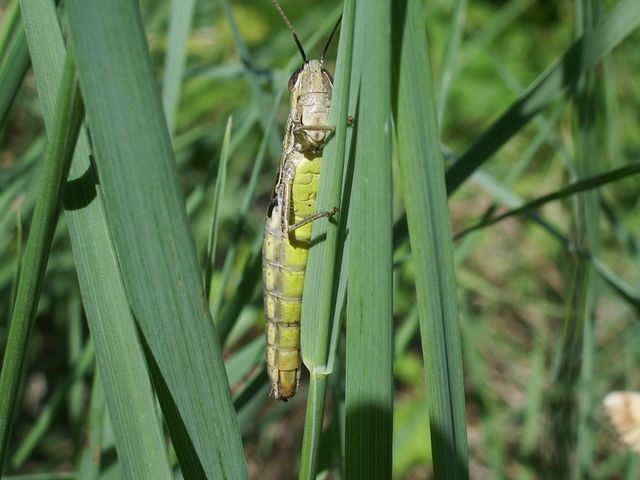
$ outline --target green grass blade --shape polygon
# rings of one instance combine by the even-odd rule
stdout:
[[[473,390],[482,411],[482,430],[483,436],[482,441],[488,453],[488,465],[491,479],[507,479],[504,469],[505,463],[504,452],[505,435],[499,418],[500,408],[496,401],[494,393],[491,389],[491,378],[487,371],[486,363],[479,348],[481,344],[476,339],[488,334],[480,331],[486,326],[466,310],[464,317],[469,319],[465,322],[462,337],[466,371],[468,375],[469,383]]]
[[[361,64],[360,101],[356,119],[356,146],[349,219],[350,248],[348,281],[345,398],[346,417],[345,474],[346,478],[390,478],[391,472],[393,398],[392,271],[391,112],[391,1],[379,1],[371,4],[360,2],[356,4],[354,40],[361,52],[373,50],[377,54]]]
[[[621,0],[607,17],[593,29],[587,32],[568,49],[566,53],[535,81],[531,85],[523,95],[497,120],[480,137],[459,159],[447,172],[447,189],[450,194],[457,190],[464,181],[543,108],[547,105],[566,89],[574,86],[582,73],[588,68],[599,62],[640,24],[640,3],[635,0]]]
[[[421,327],[422,344],[426,374],[426,384],[430,386],[428,398],[434,475],[438,478],[463,479],[468,477],[467,456],[466,421],[461,346],[451,232],[439,138],[435,98],[428,49],[420,14],[421,4],[420,0],[410,0],[397,4],[395,24],[403,27],[398,29],[394,49],[401,52],[397,69],[396,130],[400,173],[408,222],[410,242],[415,260],[417,297]]]
[[[218,339],[209,313],[192,238],[190,234],[169,136],[137,5],[124,0],[110,2],[74,1],[67,4],[71,37],[77,49],[78,70],[85,100],[108,217],[131,308],[149,350],[148,360],[158,389],[168,396],[160,396],[165,416],[175,407],[190,439],[190,445],[206,475],[212,478],[245,478],[247,474],[236,416],[234,412]],[[188,450],[183,458],[192,459]]]
[[[106,410],[105,394],[99,370],[96,369],[92,383],[91,394],[91,398],[88,411],[88,419],[85,436],[86,440],[82,452],[77,468],[78,476],[84,480],[97,480],[99,476],[100,462],[100,455],[96,455],[96,452],[101,452],[102,446],[103,427],[105,423],[107,408]]]
[[[221,155],[214,191],[213,198],[211,219],[205,263],[204,283],[205,287],[205,295],[207,299],[210,297],[211,285],[215,260],[218,232],[218,226],[220,214],[220,204],[222,196],[224,192],[227,174],[227,167],[229,159],[229,148],[232,124],[232,118],[230,117],[227,122],[225,133],[222,146]]]
[[[338,222],[316,222],[313,231],[313,237],[305,279],[301,324],[301,341],[303,360],[310,372],[310,377],[299,479],[315,479],[320,449],[320,436],[323,423],[327,376],[329,372],[327,367],[332,324],[338,329],[340,314],[334,315],[336,298],[336,282],[340,259],[340,246],[344,241],[344,225],[346,221],[347,206],[340,203],[347,141],[347,124],[352,60],[355,1],[347,0],[344,5],[337,58],[330,124],[336,126],[335,136],[323,152],[323,171],[320,181],[317,204],[317,210],[329,210],[338,204],[342,208]]]
[[[457,66],[456,62],[459,58],[459,53],[460,45],[464,28],[464,19],[467,6],[467,0],[456,0],[450,22],[450,26],[443,56],[441,75],[438,84],[439,87],[437,99],[438,103],[438,116],[441,129],[444,121],[449,94]]]
[[[585,258],[579,258],[575,270],[580,271],[579,263],[586,262],[583,278],[579,279],[583,289],[579,294],[580,303],[575,310],[575,320],[581,327],[581,346],[576,358],[579,362],[579,379],[576,386],[576,424],[575,465],[573,469],[573,479],[587,478],[595,465],[594,437],[596,433],[591,419],[595,405],[595,318],[600,286],[591,264]],[[605,120],[600,117],[598,101],[604,92],[598,70],[590,69],[583,74],[578,86],[575,104],[577,125],[575,132],[577,178],[593,174],[601,169],[600,164],[605,152],[600,146],[604,144],[600,126]],[[593,190],[576,195],[574,213],[575,223],[576,243],[581,250],[588,250],[593,254],[598,254],[600,245],[599,224],[599,191]],[[582,14],[576,16],[577,33],[588,32],[595,26],[599,17],[599,2],[592,0],[576,0],[577,11]]]
[[[83,343],[83,312],[80,293],[76,292],[69,300],[69,304],[67,308],[69,317],[68,334],[68,363],[70,368],[74,367],[82,351]],[[71,386],[67,400],[67,413],[75,431],[77,436],[82,429],[84,404],[84,385],[79,380]]]
[[[631,177],[640,173],[640,162],[634,162],[610,171],[577,181],[561,189],[534,199],[517,208],[512,209],[504,213],[497,216],[488,218],[456,234],[454,238],[459,239],[472,232],[495,224],[501,221],[511,217],[528,213],[550,202],[566,198],[576,194],[589,191],[600,187],[607,184]]]
[[[237,257],[241,239],[246,227],[248,215],[254,201],[259,177],[264,167],[270,135],[275,124],[275,117],[284,89],[280,89],[276,96],[265,133],[260,143],[250,176],[238,213],[237,218],[231,230],[234,241],[230,244],[226,252],[224,264],[222,270],[220,284],[211,309],[213,317],[219,326],[218,330],[223,344],[235,318],[226,317],[227,323],[225,327],[226,332],[223,336],[219,315],[229,283],[232,268]],[[256,272],[253,285],[261,281],[260,271]],[[263,230],[258,230],[261,237]],[[241,282],[245,281],[244,276]]]
[[[257,365],[264,362],[265,358],[265,347],[263,338],[258,337],[243,347],[232,356],[225,362],[225,366],[231,385],[237,383],[249,377],[252,369]]]
[[[269,127],[270,119],[269,120],[268,97],[264,93],[261,87],[255,63],[239,31],[229,0],[217,0],[222,8],[229,24],[234,42],[242,61],[255,103],[258,105],[260,122],[265,136],[268,135],[268,144],[270,156],[275,159],[280,159],[281,142],[278,133]]]
[[[539,434],[542,429],[540,423],[540,418],[543,413],[543,407],[546,385],[545,347],[542,333],[537,333],[534,339],[532,351],[530,355],[531,375],[528,383],[524,413],[524,418],[519,443],[519,454],[523,458],[526,465],[517,477],[517,480],[533,480],[535,477],[535,461],[536,449]]]
[[[464,66],[481,51],[480,47],[488,45],[497,38],[506,33],[529,8],[536,0],[510,0],[504,5],[493,11],[491,17],[483,24],[481,29],[471,35],[469,39],[464,43],[461,62]]]
[[[65,213],[68,224],[79,282],[91,335],[95,345],[97,362],[102,372],[102,382],[116,441],[120,463],[129,478],[169,478],[170,472],[165,442],[155,410],[155,401],[141,346],[138,341],[135,323],[129,307],[116,256],[109,234],[101,193],[90,158],[91,152],[86,131],[81,130],[65,193]],[[61,77],[65,53],[63,39],[54,5],[47,0],[29,0],[22,3],[22,13],[44,118],[48,130],[53,129],[55,93]],[[140,416],[138,412],[149,412]]]
[[[163,94],[162,98],[169,132],[174,133],[177,111],[180,97],[180,93],[187,53],[186,46],[190,31],[195,3],[195,0],[172,0],[169,21],[169,39],[166,53],[163,80]]]
[[[19,208],[16,214],[16,244],[17,246],[15,268],[10,296],[10,304],[14,306],[16,297],[18,282],[23,260],[23,237],[22,216],[22,212]]]
[[[54,390],[40,413],[36,422],[22,441],[11,459],[11,467],[15,470],[22,466],[38,443],[50,427],[54,420],[54,415],[63,403],[65,396],[69,394],[72,386],[92,367],[95,354],[92,341],[89,341],[75,363],[70,373]]]
[[[623,299],[629,303],[636,311],[640,312],[640,293],[635,290],[613,272],[598,256],[590,254],[588,251],[581,251],[575,243],[554,226],[537,214],[529,212],[524,214],[537,225],[547,232],[563,246],[567,252],[574,254],[576,253],[590,260],[596,273]],[[507,189],[503,188],[493,179],[483,172],[477,172],[474,176],[475,180],[484,185],[490,186],[492,193],[502,202],[512,207],[524,204],[522,199]]]
[[[17,32],[11,46],[4,63],[0,69],[0,126],[4,125],[11,106],[21,85],[30,63],[30,61],[26,40],[23,27],[19,22],[16,28]]]
[[[547,119],[540,119],[542,123],[550,128],[540,129],[527,148],[523,151],[518,160],[514,162],[509,171],[504,177],[504,185],[509,186],[522,177],[537,153],[551,134],[552,130],[557,123],[563,109],[563,105],[558,105],[551,113]],[[480,236],[478,231],[478,235],[473,235],[466,237],[462,243],[456,246],[455,253],[455,257],[456,267],[460,266],[470,253],[472,248],[476,243]],[[498,206],[498,202],[493,202],[480,217],[483,218],[489,218],[495,211]],[[454,235],[454,240],[458,238]]]
[[[0,66],[3,62],[5,53],[9,51],[9,44],[16,30],[16,27],[20,25],[20,9],[18,0],[10,0],[6,6],[3,15],[2,22],[0,26]]]
[[[567,301],[567,310],[556,352],[553,384],[547,393],[550,422],[550,427],[546,433],[546,442],[552,447],[547,451],[548,473],[554,478],[571,478],[573,467],[572,458],[575,454],[576,440],[576,421],[577,407],[576,394],[580,377],[580,360],[585,326],[582,322],[585,312],[585,302],[586,286],[589,279],[588,271],[589,265],[584,259],[578,259],[571,273],[569,297]]]
[[[45,273],[51,243],[59,215],[63,185],[68,173],[75,145],[84,113],[76,76],[75,63],[70,55],[66,63],[62,82],[59,89],[55,122],[48,149],[38,198],[32,221],[19,280],[6,346],[0,378],[0,467],[4,462],[14,415],[18,401],[18,393],[22,377],[25,370],[25,356]]]
[[[339,226],[336,221],[315,222],[313,230],[313,247],[310,251],[307,272],[305,279],[304,302],[302,308],[302,334],[301,341],[304,363],[310,371],[326,369],[330,333],[334,310],[336,273],[339,249]],[[340,38],[331,112],[330,117],[330,124],[335,125],[336,131],[333,139],[324,150],[323,159],[323,169],[318,190],[317,211],[330,210],[338,205],[344,210],[339,218],[341,222],[346,221],[344,207],[341,203],[341,195],[347,140],[349,101],[353,40],[353,26],[355,10],[355,2],[349,0],[345,5],[341,26]]]
[[[240,314],[247,302],[247,298],[253,298],[253,294],[257,289],[261,277],[262,245],[263,234],[260,228],[255,236],[249,255],[243,266],[241,277],[237,287],[235,291],[223,309],[216,324],[218,333],[224,345],[228,340],[234,323]]]

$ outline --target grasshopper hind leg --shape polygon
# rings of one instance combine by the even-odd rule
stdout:
[[[339,207],[335,207],[331,210],[327,211],[320,211],[313,214],[294,224],[287,227],[287,234],[305,225],[321,218],[329,218],[335,215],[339,211]]]
[[[340,210],[337,206],[329,210],[324,210],[313,214],[293,224],[289,224],[289,216],[291,213],[291,190],[295,173],[295,166],[286,163],[282,170],[282,188],[278,194],[278,203],[280,207],[282,233],[290,233],[305,225],[321,218],[327,218],[332,217]],[[279,201],[282,196],[282,202]]]
[[[340,210],[337,206],[328,211],[319,211],[309,216],[294,224],[290,224],[290,220],[292,196],[292,184],[295,173],[295,167],[287,163],[282,170],[282,187],[281,194],[282,198],[281,207],[281,227],[283,233],[290,233],[301,227],[321,218],[329,218],[333,216]]]

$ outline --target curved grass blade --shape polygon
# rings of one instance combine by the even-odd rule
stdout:
[[[461,479],[468,478],[465,400],[464,395],[462,358],[451,229],[441,157],[436,107],[428,49],[420,14],[422,3],[418,0],[396,2],[394,25],[399,26],[394,36],[394,50],[401,52],[396,67],[395,90],[395,121],[400,172],[407,215],[411,247],[415,260],[416,288],[426,380],[429,387],[428,401],[434,474],[436,478]]]
[[[109,234],[101,191],[90,159],[91,153],[87,132],[82,128],[65,191],[65,214],[68,225],[85,312],[96,351],[96,359],[101,372],[101,380],[118,451],[119,463],[129,478],[170,478],[170,471],[167,451],[156,410],[156,404],[135,325],[125,293],[115,252]],[[54,96],[62,74],[65,52],[65,48],[54,4],[47,0],[27,0],[22,3],[22,12],[46,127],[51,131],[54,118]]]
[[[187,220],[168,131],[150,60],[137,4],[124,0],[106,2],[73,0],[67,3],[71,38],[77,49],[78,71],[83,90],[110,227],[131,309],[147,346],[147,362],[154,378],[163,410],[175,435],[174,444],[184,447],[183,468],[199,462],[201,471],[209,478],[246,478],[247,474],[237,421],[234,411],[218,339],[209,314],[195,251]]]
[[[614,182],[636,175],[640,173],[640,162],[633,162],[622,167],[578,181],[552,193],[544,195],[521,206],[494,217],[490,217],[456,234],[454,238],[457,240],[472,232],[495,224],[508,218],[530,212],[535,209],[553,201],[563,199],[576,194],[598,188],[607,184]]]
[[[47,152],[38,198],[32,221],[19,279],[15,304],[13,309],[0,378],[0,468],[4,461],[8,445],[8,441],[17,404],[20,384],[25,368],[25,356],[45,273],[49,252],[60,210],[63,184],[67,177],[84,112],[78,84],[73,56],[68,55],[58,95],[55,122]]]
[[[480,137],[459,159],[446,173],[447,190],[450,195],[477,169],[543,108],[567,88],[574,88],[583,71],[599,62],[640,24],[640,3],[635,0],[621,0],[607,17],[594,28],[587,32],[570,47],[565,54],[535,81],[531,85],[523,95],[497,120]]]
[[[636,311],[640,312],[640,294],[633,289],[606,266],[599,257],[591,254],[587,251],[582,250],[556,227],[545,220],[541,216],[536,213],[530,212],[525,212],[525,215],[537,225],[543,229],[562,245],[568,252],[582,256],[588,259],[592,262],[595,272],[619,295],[633,307]],[[502,187],[492,178],[485,173],[481,171],[474,174],[474,179],[480,183],[488,186],[494,195],[502,202],[513,207],[523,204],[523,200],[513,193]]]

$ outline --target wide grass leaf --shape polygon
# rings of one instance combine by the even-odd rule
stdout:
[[[80,133],[65,193],[64,205],[85,312],[95,346],[97,361],[102,373],[101,378],[112,424],[120,462],[130,478],[169,478],[170,472],[166,446],[155,410],[155,401],[141,346],[138,341],[135,323],[130,311],[115,252],[109,234],[101,192],[90,158],[91,150],[86,130],[82,128]],[[65,54],[65,48],[54,4],[47,0],[25,0],[22,5],[22,12],[45,124],[48,130],[53,128],[55,93],[61,77]],[[89,431],[89,437],[93,438],[95,432]]]
[[[186,216],[183,194],[180,190],[174,156],[137,4],[123,0],[104,2],[75,0],[67,3],[71,38],[76,47],[80,80],[87,110],[108,219],[130,305],[148,350],[148,361],[169,426],[174,431],[177,457],[195,470],[194,459],[201,464],[200,473],[210,478],[245,478],[247,474],[236,416],[234,412],[218,339],[209,313],[195,251]]]
[[[356,52],[372,51],[377,53],[360,64],[360,102],[355,118],[355,159],[349,217],[349,284],[347,296],[347,324],[345,402],[345,478],[389,478],[391,474],[393,396],[392,273],[392,195],[391,160],[391,1],[379,1],[369,4],[359,2],[356,6],[354,38]]]

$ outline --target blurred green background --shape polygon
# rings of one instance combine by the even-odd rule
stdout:
[[[546,230],[526,216],[514,217],[463,237],[455,242],[463,343],[471,478],[544,478],[562,451],[566,461],[574,462],[576,451],[564,450],[576,421],[590,430],[594,454],[588,478],[638,478],[638,459],[619,442],[605,415],[601,400],[611,390],[640,388],[636,367],[640,358],[638,239],[638,178],[632,177],[601,187],[596,200],[598,245],[592,247],[601,268],[587,273],[578,253],[566,243],[576,240],[576,198],[572,197],[546,205],[538,212],[547,224]],[[297,52],[289,34],[270,2],[232,1],[240,35],[251,58],[243,57],[219,3],[196,1],[175,125],[173,143],[196,247],[204,265],[215,181],[227,119],[233,117],[228,174],[220,206],[219,229],[212,293],[219,293],[226,252],[235,247],[237,256],[230,266],[225,297],[211,299],[226,305],[235,290],[264,219],[279,157],[279,142],[269,142],[255,197],[245,217],[241,233],[235,228],[246,187],[263,138],[258,101],[270,106],[297,63]],[[64,215],[56,232],[29,350],[22,407],[13,430],[9,461],[15,473],[71,470],[84,444],[93,373],[92,353],[83,351],[88,335]],[[576,17],[574,3],[548,0],[480,0],[468,2],[447,103],[440,106],[443,151],[448,162],[467,149],[575,39]],[[492,206],[502,212],[514,196],[528,200],[558,190],[582,175],[576,156],[579,135],[575,101],[563,96],[519,132],[457,191],[449,200],[454,234],[478,222]],[[0,340],[4,345],[19,259],[28,231],[45,144],[44,130],[33,74],[28,71],[0,133]],[[394,298],[396,337],[393,471],[396,478],[416,479],[431,478],[424,377],[416,310],[413,271],[409,247],[401,243],[395,251]],[[591,139],[597,174],[637,160],[640,149],[640,63],[637,30],[594,70],[597,120]],[[304,418],[304,393],[287,405],[266,401],[241,428],[251,478],[292,478],[297,470]],[[233,311],[233,327],[224,348],[225,359],[263,335],[261,290],[253,287],[243,292],[241,307]],[[441,87],[442,63],[455,2],[437,0],[425,2],[425,21],[437,90]],[[159,83],[163,80],[170,10],[168,1],[140,1],[150,51]],[[302,0],[282,2],[303,43],[338,13],[340,2]],[[565,389],[574,382],[587,391],[591,402],[582,421],[575,420],[581,410]],[[580,323],[576,299],[589,293],[593,310],[588,325]],[[275,133],[281,138],[288,110],[286,97],[276,111]],[[592,371],[586,380],[572,363],[576,358],[592,362]],[[247,67],[262,94],[257,98],[248,81]],[[593,335],[592,351],[584,350],[583,335]],[[595,2],[604,14],[618,2]],[[334,71],[335,44],[328,55],[328,70]],[[404,209],[398,196],[394,209],[398,218]],[[578,342],[578,354],[570,359],[571,342]],[[310,56],[318,55],[322,46],[315,45]]]

